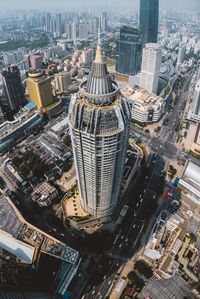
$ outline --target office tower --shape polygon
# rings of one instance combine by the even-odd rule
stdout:
[[[142,44],[144,47],[145,43],[157,43],[158,28],[159,16],[159,0],[140,0],[140,29],[142,36]]]
[[[36,104],[37,106],[42,108],[47,106],[53,103],[53,98],[51,84],[51,78],[47,76],[46,77],[43,71],[36,70],[38,71],[29,72],[29,77],[26,81],[27,83],[27,87],[30,98],[30,100]]]
[[[61,18],[61,13],[60,13],[56,15],[56,31],[59,35],[59,37],[62,33],[62,29]]]
[[[184,61],[185,51],[185,47],[180,47],[178,52],[177,65],[179,65]]]
[[[140,87],[146,89],[146,90],[155,94],[157,93],[158,84],[159,80],[159,76],[161,63],[162,51],[161,47],[159,44],[151,43],[150,44],[146,44],[145,48],[143,48],[142,64]]]
[[[51,19],[50,22],[50,32],[53,33],[56,31],[56,23],[54,19]]]
[[[138,72],[139,72],[141,65],[141,46],[140,35],[138,30],[134,28],[126,26],[124,26],[120,28],[120,33],[119,38],[117,42],[117,50],[116,67],[116,71],[123,74],[134,75]]]
[[[107,70],[106,64],[103,59],[102,49],[99,41],[97,48],[96,57],[93,63],[91,72],[87,80],[80,84],[79,94],[74,95],[71,100],[69,111],[69,118],[73,149],[82,207],[89,213],[98,217],[111,215],[117,203],[120,190],[122,176],[124,168],[128,141],[131,116],[131,112],[129,104],[126,98],[122,96],[116,82],[112,81]]]
[[[79,26],[79,38],[82,39],[87,39],[88,38],[88,34],[87,25],[86,23],[81,23]]]
[[[106,32],[107,30],[107,13],[106,12],[102,12],[101,15],[101,25],[100,23],[101,27],[101,31],[103,32]]]
[[[26,100],[24,92],[24,87],[23,87],[21,79],[19,70],[17,66],[11,66],[4,70],[2,73],[3,88],[7,101],[8,109],[12,111],[16,110],[23,106],[26,102]]]
[[[55,74],[55,87],[58,92],[62,93],[66,91],[67,91],[68,88],[71,80],[71,76],[69,72],[63,72],[61,73]]]
[[[70,23],[65,23],[65,30],[66,36],[68,39],[72,39],[72,28]]]
[[[200,80],[198,80],[195,87],[194,94],[193,92],[192,105],[190,107],[188,114],[187,119],[196,122],[200,122]]]
[[[77,37],[76,30],[76,22],[73,22],[71,26],[72,32],[72,40],[75,41],[76,41]]]
[[[93,32],[91,33],[96,34],[98,33],[98,19],[99,18],[95,17],[93,19]]]
[[[50,24],[51,18],[50,13],[46,13],[45,24],[45,31],[50,32]]]

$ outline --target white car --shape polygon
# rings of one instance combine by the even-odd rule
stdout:
[[[134,223],[133,227],[134,229],[136,225]]]
[[[139,203],[138,204],[137,202],[136,207],[138,207]]]
[[[103,278],[105,280],[107,276],[105,274]]]

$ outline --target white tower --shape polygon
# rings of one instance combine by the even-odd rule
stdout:
[[[158,84],[159,80],[159,76],[161,63],[161,53],[162,55],[161,47],[159,44],[153,43],[148,43],[150,44],[146,44],[144,50],[143,48],[142,65],[141,74],[140,87],[146,89],[146,90],[155,94],[157,93]]]

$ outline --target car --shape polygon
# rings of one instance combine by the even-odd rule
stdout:
[[[59,234],[63,237],[65,236],[63,233]]]
[[[120,263],[116,263],[116,266],[120,265],[118,264]]]
[[[136,225],[134,223],[133,227],[134,229]]]
[[[110,285],[112,281],[110,280],[108,283],[108,285]]]
[[[124,238],[123,234],[121,237],[122,241]]]
[[[125,242],[128,242],[128,238],[126,238]]]
[[[144,189],[144,194],[146,191],[146,189]]]
[[[53,231],[57,232],[57,229],[55,228],[53,228]]]
[[[154,194],[153,199],[155,199],[156,195],[155,196]]]
[[[139,203],[138,204],[137,202],[136,207],[138,207]]]
[[[107,276],[105,274],[103,278],[105,280]]]
[[[135,218],[136,214],[136,213],[134,213],[133,215]]]
[[[93,296],[95,294],[95,290],[93,290],[92,293]]]
[[[147,181],[148,177],[148,176],[146,176],[145,178]]]
[[[141,198],[140,203],[142,203],[143,199],[144,198]]]
[[[122,244],[120,244],[119,247],[120,249],[122,246]]]

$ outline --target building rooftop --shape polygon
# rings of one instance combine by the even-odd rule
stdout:
[[[1,215],[0,220],[0,232],[4,233],[5,232],[18,241],[24,243],[28,244],[34,248],[34,251],[36,248],[36,254],[39,250],[42,252],[50,255],[60,259],[71,264],[76,263],[79,255],[77,251],[69,247],[63,243],[54,238],[25,221],[25,220],[13,204],[9,198],[0,195],[0,211]],[[14,243],[10,242],[11,248],[13,250]]]
[[[186,165],[183,172],[182,177],[179,181],[179,185],[182,187],[186,188],[190,192],[195,195],[198,202],[199,202],[200,194],[200,167],[192,162],[190,160]]]
[[[41,117],[38,113],[37,111],[30,111],[22,110],[20,114],[18,114],[18,118],[13,121],[7,121],[1,124],[0,127],[0,139],[5,137],[21,127],[33,119],[33,123],[40,119],[41,119]],[[0,144],[1,146],[1,141]]]
[[[32,193],[31,194],[32,197],[37,196],[35,197],[39,196],[42,196],[46,198],[47,197],[56,191],[56,188],[48,183],[46,182],[44,182],[42,183],[36,187],[34,189]]]
[[[145,110],[148,108],[152,107],[156,109],[157,110],[159,110],[159,104],[161,109],[161,104],[164,102],[163,98],[147,91],[148,90],[137,88],[138,87],[130,88],[129,86],[129,88],[121,92],[130,100],[132,100],[135,107],[136,108],[143,110]]]
[[[27,108],[28,110],[34,108],[32,107],[36,107],[36,104],[32,102],[30,102],[25,106],[26,110]]]

